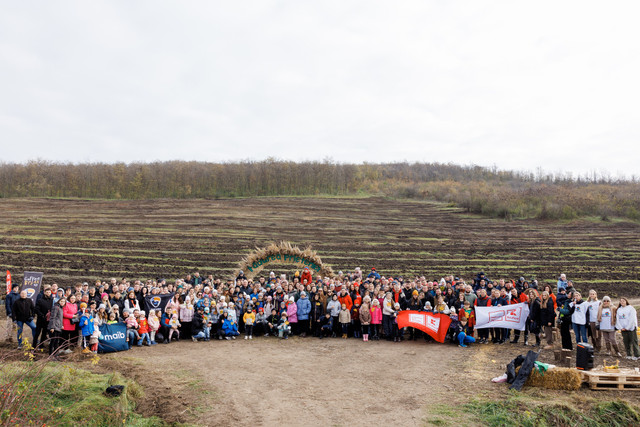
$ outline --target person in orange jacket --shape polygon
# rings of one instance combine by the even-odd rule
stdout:
[[[341,305],[344,304],[346,305],[348,311],[349,310],[350,311],[353,305],[353,301],[351,297],[346,289],[342,289],[341,294],[342,295],[338,297],[338,299]]]

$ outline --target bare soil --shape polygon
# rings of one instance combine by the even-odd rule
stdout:
[[[509,393],[507,385],[490,383],[491,378],[504,374],[507,362],[533,348],[518,344],[492,345],[474,345],[466,349],[448,344],[426,343],[422,341],[396,343],[383,341],[366,343],[356,339],[339,339],[294,338],[287,340],[260,337],[248,342],[240,338],[235,341],[214,341],[206,343],[183,342],[134,349],[126,353],[103,355],[97,369],[121,371],[143,385],[147,394],[140,409],[146,415],[160,415],[169,422],[187,422],[199,425],[273,425],[300,426],[331,425],[339,426],[366,425],[425,425],[442,418],[442,407],[454,409],[475,398],[494,400],[505,399]],[[582,390],[570,392],[525,388],[523,392],[533,397],[550,401],[556,399],[582,406],[589,400],[622,398],[638,404],[640,400],[636,393]],[[552,362],[554,353],[550,350],[542,350],[539,360]],[[633,366],[631,361],[621,360],[621,366]],[[470,419],[465,422],[474,426],[474,420]],[[596,364],[601,363],[601,357],[597,355]]]
[[[586,220],[559,222],[532,220],[505,221],[472,216],[441,204],[373,198],[291,198],[283,197],[221,200],[160,200],[138,201],[21,199],[0,199],[0,269],[11,269],[17,282],[25,270],[43,271],[47,282],[55,281],[63,285],[112,277],[151,278],[182,276],[194,270],[220,277],[235,277],[239,261],[256,247],[283,240],[305,247],[309,245],[336,271],[375,267],[384,275],[423,275],[436,280],[449,273],[470,279],[482,270],[491,278],[535,278],[553,284],[562,271],[582,290],[594,289],[613,295],[640,296],[640,224],[634,222]],[[266,268],[288,272],[296,267],[274,265]]]

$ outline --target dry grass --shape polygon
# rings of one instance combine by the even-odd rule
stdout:
[[[333,277],[334,273],[330,266],[323,264],[322,260],[315,251],[308,247],[303,250],[287,242],[282,241],[278,243],[273,243],[263,248],[256,247],[255,251],[243,258],[239,264],[239,269],[245,272],[246,277],[253,278],[266,264],[271,263],[294,264],[302,266],[306,266],[304,261],[310,261],[320,268],[315,272],[325,277]],[[268,259],[270,257],[279,257],[279,258],[257,265],[262,260]],[[287,261],[283,258],[287,256]]]

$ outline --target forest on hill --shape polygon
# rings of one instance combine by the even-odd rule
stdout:
[[[0,163],[0,198],[30,197],[120,199],[192,198],[221,198],[275,196],[378,196],[441,201],[463,208],[469,212],[504,218],[572,219],[587,216],[596,216],[603,220],[622,218],[640,221],[640,183],[636,178],[620,179],[605,174],[584,176],[530,172],[505,171],[487,167],[434,163],[343,164],[330,161],[316,162],[296,162],[269,159],[261,161],[219,163],[180,161],[145,163],[84,163],[80,164],[33,161],[25,164]]]

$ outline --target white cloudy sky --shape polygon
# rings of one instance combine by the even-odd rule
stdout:
[[[348,1],[244,1],[240,2],[152,1],[0,1],[0,156],[3,161],[20,162],[38,158],[59,161],[148,161],[177,159],[219,161],[268,158],[315,160],[330,158],[338,162],[434,161],[497,166],[502,169],[597,171],[640,175],[640,31],[638,2],[608,2]]]

